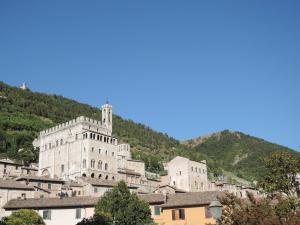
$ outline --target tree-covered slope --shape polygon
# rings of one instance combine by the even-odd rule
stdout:
[[[266,141],[240,132],[234,132],[227,130],[210,135],[193,139],[183,142],[186,145],[204,154],[225,170],[230,171],[239,176],[248,180],[256,180],[264,174],[265,169],[262,162],[262,158],[269,156],[272,152],[282,150],[290,151],[299,154],[291,149],[275,144]]]

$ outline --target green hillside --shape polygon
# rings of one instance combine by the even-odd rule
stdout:
[[[261,139],[248,135],[244,134],[240,132],[236,132],[226,130],[203,137],[192,139],[182,143],[204,154],[208,157],[215,162],[226,171],[230,171],[239,177],[244,178],[248,180],[257,180],[264,172],[264,168],[261,162],[262,158],[266,157],[271,153],[275,151],[284,150],[293,152],[299,156],[300,154],[286,147],[271,143]]]
[[[270,143],[260,139],[237,132],[233,132],[226,131],[205,137],[199,138],[182,143],[166,134],[155,131],[147,126],[123,119],[120,116],[114,115],[113,120],[113,135],[118,138],[120,142],[126,142],[131,145],[133,157],[145,161],[147,170],[154,172],[163,172],[163,163],[171,159],[177,155],[184,156],[196,161],[206,159],[209,167],[209,171],[215,174],[221,174],[223,169],[248,180],[258,179],[263,172],[263,169],[260,162],[260,158],[276,150],[290,150],[284,147]],[[37,155],[32,149],[31,143],[40,130],[54,126],[59,123],[65,122],[79,116],[84,116],[99,120],[101,116],[101,111],[97,108],[68,99],[62,96],[33,92],[29,90],[23,90],[0,82],[0,157],[8,157],[19,160],[33,161],[37,159]],[[22,148],[30,150],[21,153],[17,151]]]

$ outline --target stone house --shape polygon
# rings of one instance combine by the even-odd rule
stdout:
[[[83,196],[85,197],[68,197],[60,199],[61,198],[51,198],[29,199],[22,200],[20,199],[15,199],[11,200],[4,206],[5,212],[5,216],[10,215],[14,210],[23,209],[34,209],[43,219],[46,225],[56,225],[60,224],[67,225],[74,225],[81,221],[84,218],[88,218],[94,215],[94,208],[98,200],[98,198]]]
[[[177,156],[169,162],[168,161],[166,168],[168,172],[167,179],[163,179],[171,186],[175,186],[176,188],[184,190],[189,192],[206,191],[207,189],[207,168],[206,161],[204,160],[200,162],[193,161],[183,157]]]
[[[34,187],[38,190],[40,190],[40,192],[36,193],[36,197],[38,198],[45,197],[58,197],[62,190],[62,186],[66,182],[60,179],[46,177],[38,176],[21,176],[15,179],[15,180],[29,186]]]
[[[0,179],[0,217],[2,217],[4,216],[4,212],[3,207],[9,200],[14,199],[18,199],[33,198],[34,196],[34,188],[21,183],[13,180],[6,180]]]

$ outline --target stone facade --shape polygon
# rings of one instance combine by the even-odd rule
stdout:
[[[60,125],[40,132],[38,138],[34,140],[33,145],[40,148],[39,163],[39,176],[49,176],[53,178],[62,178],[66,180],[74,180],[80,176],[108,180],[124,180],[128,183],[133,184],[143,184],[147,180],[145,176],[145,167],[144,162],[131,159],[130,147],[129,144],[118,144],[118,140],[112,136],[112,107],[109,103],[102,106],[102,120],[99,121],[88,118],[82,116]]]
[[[163,178],[167,185],[168,184],[182,190],[189,192],[194,192],[203,191],[207,190],[207,168],[206,161],[204,160],[200,162],[193,161],[183,157],[177,156],[167,164],[166,168],[165,168],[168,172],[167,178]]]

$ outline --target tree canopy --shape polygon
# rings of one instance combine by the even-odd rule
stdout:
[[[99,224],[108,225],[112,224],[121,225],[149,225],[154,223],[151,217],[151,212],[148,204],[138,198],[138,196],[134,193],[130,193],[130,192],[124,181],[120,181],[116,187],[111,190],[106,192],[104,195],[99,201],[95,209],[95,213],[93,218],[86,220],[81,221],[78,225],[94,225]]]
[[[38,213],[33,210],[25,209],[21,209],[19,210],[14,212],[9,216],[4,218],[3,220],[3,224],[8,225],[45,225],[44,221],[43,220],[38,214]]]

